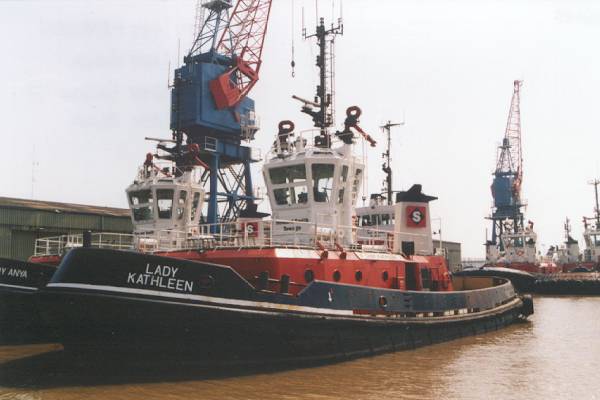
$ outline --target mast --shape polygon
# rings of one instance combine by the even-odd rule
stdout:
[[[596,226],[600,228],[600,210],[599,201],[598,186],[600,183],[600,179],[594,179],[588,182],[589,184],[594,186],[595,192],[595,213],[594,217],[596,220]]]
[[[386,175],[384,182],[384,186],[382,192],[387,194],[387,204],[392,206],[392,197],[393,193],[392,180],[391,155],[391,128],[395,126],[400,126],[404,125],[404,122],[398,123],[392,123],[389,119],[386,124],[380,127],[386,134],[387,145],[386,150],[382,155],[384,162],[382,166],[382,170]]]
[[[319,128],[321,140],[316,141],[316,145],[324,147],[329,147],[331,142],[329,135],[328,128],[334,124],[333,117],[334,91],[333,93],[333,45],[335,35],[343,35],[343,24],[341,18],[338,18],[337,25],[331,24],[330,28],[325,27],[324,17],[320,17],[314,34],[308,35],[303,27],[303,38],[308,39],[314,37],[317,39],[317,44],[320,52],[316,58],[316,65],[319,69],[319,84],[316,89],[316,94],[313,101],[308,100],[295,96],[291,96],[295,99],[301,101],[304,105],[301,111],[311,116],[315,127]],[[313,110],[314,106],[317,110]]]
[[[567,217],[564,224],[565,236],[565,243],[569,243],[570,241],[570,237],[571,227],[569,218]]]

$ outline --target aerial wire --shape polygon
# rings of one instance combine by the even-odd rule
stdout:
[[[295,33],[294,24],[294,0],[292,0],[292,3],[291,20],[292,18],[291,25],[291,75],[293,79],[295,76],[295,59],[294,52],[295,48],[294,43],[294,31]]]

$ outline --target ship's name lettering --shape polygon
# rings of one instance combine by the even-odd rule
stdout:
[[[140,273],[132,272],[128,273],[127,282],[129,284],[148,286],[173,290],[184,292],[193,292],[193,281],[175,278],[179,268],[165,265],[161,265],[151,266],[149,262],[146,266],[144,273]]]
[[[10,267],[0,267],[0,275],[3,276],[7,276],[19,278],[23,279],[27,279],[28,275],[26,270]]]

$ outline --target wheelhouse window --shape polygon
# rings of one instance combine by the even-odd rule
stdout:
[[[329,202],[333,187],[334,165],[332,164],[312,164],[313,193],[314,198],[316,202]]]
[[[342,169],[339,181],[338,199],[338,203],[342,203],[344,199],[345,187],[347,179],[349,167],[343,164]]]
[[[308,199],[308,191],[307,186],[303,185],[298,186],[294,186],[287,188],[274,189],[273,193],[277,205],[287,205],[302,204],[307,203]]]
[[[360,217],[359,222],[360,226],[371,226],[371,216],[369,215],[364,215]]]
[[[354,178],[352,184],[352,203],[356,205],[356,201],[361,180],[361,176],[362,170],[360,169],[356,169],[354,176]]]
[[[195,192],[193,198],[191,210],[191,220],[194,221],[195,219],[199,204],[200,200],[200,194],[199,192]]]
[[[274,168],[269,169],[269,174],[271,181],[272,185],[291,183],[295,183],[307,180],[306,179],[306,169],[304,164],[298,164],[289,166]]]
[[[179,194],[177,212],[177,219],[182,219],[184,215],[187,196],[187,192],[185,191],[180,191]]]
[[[133,215],[135,221],[142,221],[151,220],[153,216],[152,215],[152,210],[150,207],[146,206],[144,207],[137,207],[132,209]]]
[[[384,225],[391,225],[391,219],[389,214],[382,214],[381,217],[381,224]]]
[[[168,219],[172,217],[173,200],[174,190],[170,189],[157,189],[156,192],[158,211],[158,217],[162,219]]]
[[[130,204],[133,205],[137,205],[141,204],[152,203],[153,199],[151,190],[139,190],[141,191],[130,192],[129,195]]]

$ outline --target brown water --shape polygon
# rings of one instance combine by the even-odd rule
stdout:
[[[600,297],[536,297],[535,302],[536,313],[528,323],[520,324],[492,333],[413,350],[330,365],[281,370],[220,370],[141,371],[137,369],[82,369],[66,359],[57,345],[0,347],[0,399],[185,399],[472,399],[600,399]]]

